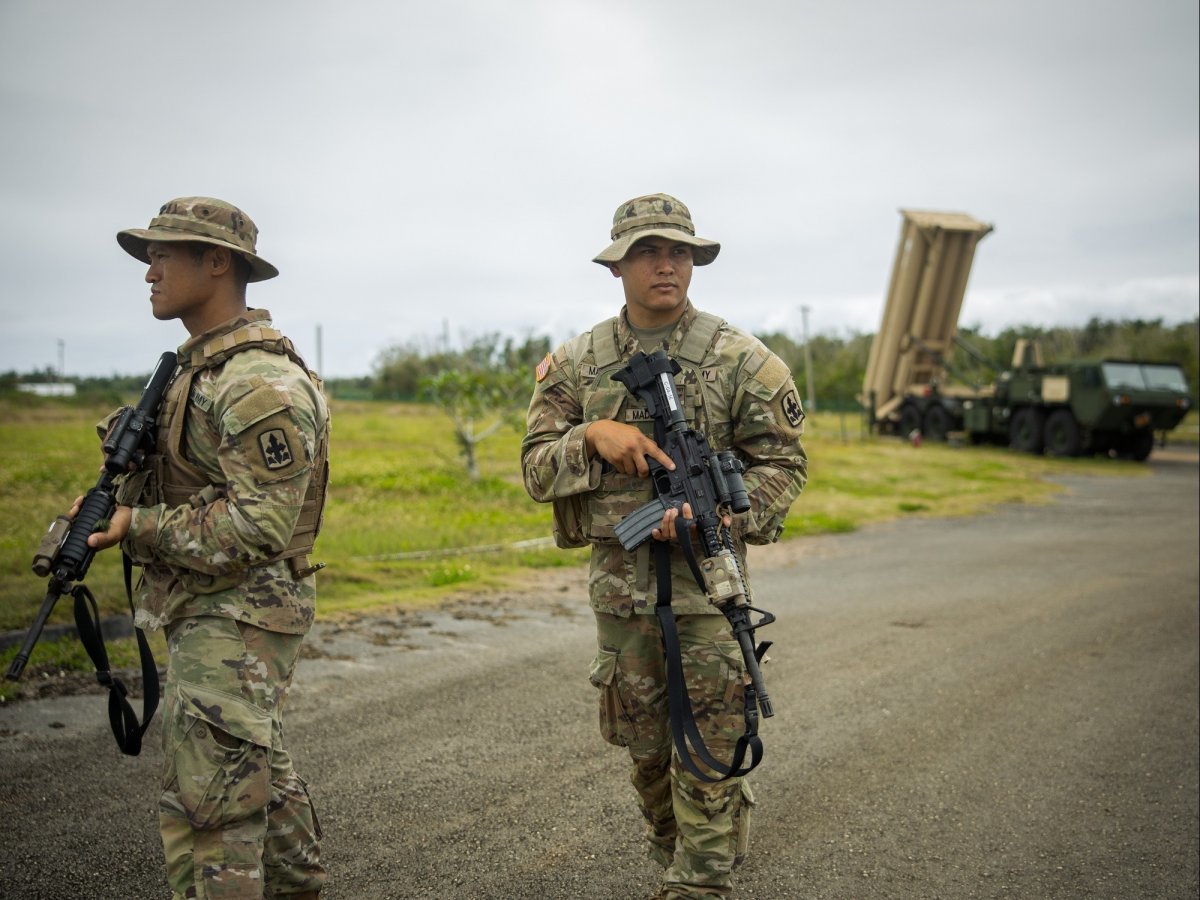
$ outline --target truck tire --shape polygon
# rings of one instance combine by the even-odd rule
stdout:
[[[951,425],[951,420],[949,414],[943,406],[934,403],[925,413],[923,423],[923,434],[926,440],[934,442],[945,442]]]
[[[912,431],[921,429],[922,424],[920,411],[915,404],[909,403],[905,403],[900,410],[899,429],[899,436],[903,439],[907,439]]]
[[[1136,461],[1144,461],[1148,459],[1153,449],[1154,443],[1154,435],[1152,430],[1142,430],[1134,433],[1131,437],[1129,445],[1129,457]]]
[[[1044,431],[1044,443],[1047,454],[1062,457],[1074,457],[1080,454],[1082,443],[1081,432],[1078,424],[1070,410],[1065,408],[1060,408],[1051,412],[1046,421]]]
[[[1010,445],[1017,450],[1034,454],[1039,454],[1043,451],[1044,439],[1044,420],[1042,411],[1034,407],[1023,407],[1014,412],[1010,425]]]

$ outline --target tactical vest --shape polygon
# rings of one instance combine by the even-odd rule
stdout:
[[[321,393],[321,379],[309,370],[288,339],[275,329],[249,324],[192,350],[190,358],[180,360],[181,367],[166,395],[156,437],[156,452],[146,458],[143,470],[150,473],[140,494],[144,505],[164,503],[169,507],[189,505],[197,509],[224,496],[224,489],[213,485],[202,471],[188,460],[184,452],[186,418],[190,411],[190,396],[194,380],[200,372],[223,364],[237,353],[257,349],[286,356],[304,371],[317,390]],[[307,559],[321,528],[328,476],[329,419],[318,438],[308,486],[293,535],[286,548],[266,559],[265,563],[288,560],[294,577],[301,578],[320,568],[310,566]],[[246,572],[217,576],[182,569],[179,578],[186,590],[200,594],[229,589],[244,580]]]
[[[723,320],[709,313],[699,312],[672,355],[682,369],[674,378],[688,423],[708,436],[715,449],[727,448],[732,432],[729,410],[716,403],[706,403],[703,369]],[[618,319],[614,317],[595,326],[590,333],[589,345],[596,369],[594,376],[583,385],[581,401],[584,422],[611,419],[634,425],[653,438],[653,422],[642,400],[631,395],[621,383],[611,380],[611,375],[625,366],[618,340]],[[605,468],[596,490],[579,496],[582,537],[591,543],[611,543],[617,541],[613,529],[628,514],[653,497],[651,480]]]

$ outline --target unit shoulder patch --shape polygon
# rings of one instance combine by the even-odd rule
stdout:
[[[257,483],[263,485],[291,478],[309,469],[310,463],[304,437],[289,411],[281,411],[257,422],[239,437],[243,458]]]
[[[781,411],[786,421],[794,428],[799,428],[804,421],[805,415],[797,392],[794,387],[790,387],[783,396],[780,405]]]
[[[285,431],[280,428],[273,428],[259,434],[257,442],[262,455],[264,464],[269,471],[279,470],[288,466],[292,463],[294,458]]]

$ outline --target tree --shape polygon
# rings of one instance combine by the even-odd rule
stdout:
[[[454,425],[454,434],[472,481],[480,478],[475,446],[506,425],[520,427],[520,411],[528,401],[529,381],[525,373],[507,368],[469,371],[461,369],[450,369],[422,378],[422,387],[427,396],[449,416]]]
[[[422,395],[440,407],[450,418],[454,427],[454,434],[472,480],[479,478],[476,448],[478,444],[507,424],[518,429],[522,423],[521,413],[530,399],[532,367],[547,354],[549,338],[529,336],[521,342],[492,333],[480,336],[466,343],[463,349],[423,360],[424,365],[430,368],[419,379]]]

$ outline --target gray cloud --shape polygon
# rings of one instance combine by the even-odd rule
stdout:
[[[819,3],[578,2],[315,3],[46,3],[11,0],[0,6],[1,253],[4,275],[0,370],[52,364],[61,338],[72,373],[143,372],[159,351],[183,340],[182,327],[150,318],[141,266],[121,253],[112,236],[120,228],[144,224],[166,198],[197,192],[224,197],[248,210],[263,230],[259,248],[284,274],[252,289],[251,303],[269,308],[310,357],[321,325],[326,375],[359,374],[388,344],[497,331],[568,336],[616,309],[620,289],[589,257],[604,245],[611,211],[628,196],[665,189],[690,204],[701,233],[724,242],[720,261],[695,275],[693,298],[745,327],[798,331],[802,304],[815,331],[873,330],[878,322],[903,207],[963,210],[997,226],[980,246],[963,313],[964,324],[1075,323],[1092,316],[1188,319],[1197,314],[1200,265],[1197,8],[1177,2]]]

